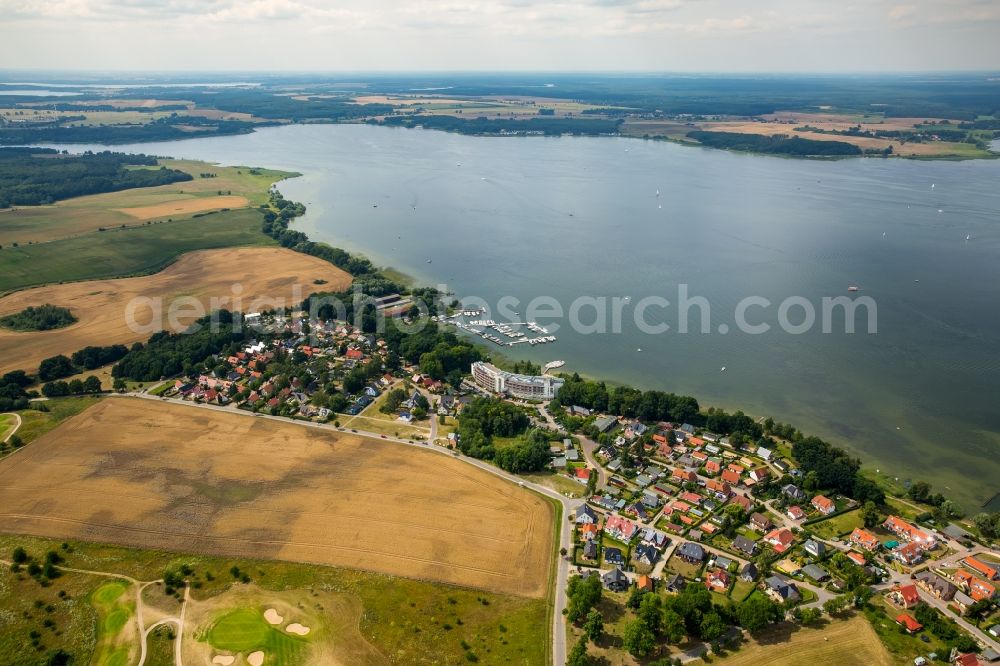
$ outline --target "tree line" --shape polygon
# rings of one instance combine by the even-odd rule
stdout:
[[[158,160],[153,156],[106,152],[69,155],[50,149],[14,150],[0,149],[0,209],[16,205],[41,205],[76,196],[167,184],[193,180],[191,175],[175,169],[128,169],[127,166],[156,166]]]
[[[862,150],[857,146],[841,141],[831,141],[806,139],[801,137],[791,137],[784,135],[767,135],[695,130],[687,133],[687,137],[697,140],[701,144],[709,147],[766,154],[814,157],[853,156],[862,155]]]

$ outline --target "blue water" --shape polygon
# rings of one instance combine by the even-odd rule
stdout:
[[[359,125],[270,127],[249,135],[114,147],[126,150],[299,171],[305,175],[279,185],[286,197],[308,203],[309,213],[295,224],[312,237],[360,252],[429,284],[445,284],[462,296],[478,295],[494,305],[501,296],[517,297],[522,317],[532,297],[550,295],[566,308],[578,296],[639,298],[656,294],[676,303],[680,283],[711,304],[710,332],[679,334],[677,310],[652,307],[646,320],[671,324],[671,332],[654,336],[639,332],[627,307],[621,334],[578,334],[561,322],[557,343],[505,352],[539,361],[564,359],[568,371],[695,395],[703,402],[772,416],[851,448],[884,472],[901,479],[925,478],[972,508],[1000,491],[1000,188],[1000,161],[936,162],[872,159],[808,161],[746,155],[623,138],[490,138]],[[776,329],[778,304],[790,296],[804,297],[819,311],[822,297],[847,296],[849,284],[877,303],[877,334],[844,334],[842,317],[833,319],[835,333],[789,334]],[[767,297],[774,305],[750,310],[749,319],[774,326],[767,335],[736,332],[734,311],[747,296]],[[580,316],[592,322],[592,309]]]

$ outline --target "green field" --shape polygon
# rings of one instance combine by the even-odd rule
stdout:
[[[301,663],[306,655],[308,647],[308,639],[290,635],[268,624],[263,617],[263,610],[255,608],[242,608],[228,612],[218,619],[208,632],[206,639],[215,649],[246,653],[260,650],[265,652],[265,663],[289,666]]]
[[[67,397],[52,399],[35,403],[36,407],[43,405],[49,411],[41,411],[37,409],[24,410],[19,412],[22,419],[22,424],[17,433],[21,440],[26,444],[56,427],[63,420],[81,412],[96,403],[99,398],[95,397]]]
[[[222,212],[175,222],[168,222],[88,234],[51,242],[17,247],[6,247],[0,250],[0,293],[21,288],[54,282],[73,281],[154,273],[162,269],[182,254],[193,250],[256,245],[274,245],[275,241],[261,232],[262,217],[259,210],[243,209]]]
[[[235,590],[244,595],[260,588],[258,603],[222,604],[207,633],[212,646],[262,644],[283,650],[289,661],[279,661],[280,654],[266,656],[265,664],[296,663],[297,645],[308,646],[331,640],[334,651],[362,638],[367,648],[392,657],[393,663],[468,663],[470,654],[481,663],[545,664],[549,646],[549,600],[510,596],[360,571],[273,561],[192,556],[74,541],[64,551],[58,541],[0,534],[0,557],[8,560],[15,546],[22,546],[38,561],[51,549],[60,550],[69,567],[126,574],[141,580],[154,580],[184,564],[192,568],[190,592],[193,602],[227,600],[220,596]],[[98,633],[98,614],[91,600],[113,596],[113,590],[101,591],[109,579],[92,575],[67,572],[44,587],[23,572],[14,575],[8,567],[0,567],[0,620],[5,622],[0,633],[0,662],[6,666],[37,665],[53,649],[62,648],[74,655],[74,664],[100,663],[92,661]],[[311,626],[310,642],[291,635],[270,636],[262,630],[275,631],[263,619],[260,602],[273,597],[301,596],[306,608],[305,626]],[[323,615],[325,627],[310,622],[318,614],[316,594],[341,595],[360,610],[349,628],[347,618]],[[150,641],[150,664],[169,663],[169,629],[162,629],[162,637]],[[144,598],[172,610],[177,602],[163,594],[163,588],[155,585]],[[229,571],[234,565],[251,578],[250,586],[236,583]],[[30,630],[41,633],[41,649],[26,649]],[[54,630],[41,625],[47,617],[54,621]],[[104,627],[114,627],[121,619],[116,617]]]
[[[13,416],[8,414],[2,414],[0,417],[0,442],[5,441],[10,432],[14,428],[15,420]]]
[[[860,510],[859,508],[807,526],[808,529],[818,536],[825,539],[831,539],[845,535],[850,534],[855,528],[864,526]]]
[[[97,638],[93,663],[102,666],[126,666],[129,662],[129,645],[126,638],[120,636],[127,623],[132,620],[136,604],[127,595],[130,588],[124,581],[111,581],[103,584],[90,595],[89,600],[97,613]]]

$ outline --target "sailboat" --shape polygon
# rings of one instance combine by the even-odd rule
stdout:
[[[968,242],[971,238],[971,235],[967,235],[965,240]]]

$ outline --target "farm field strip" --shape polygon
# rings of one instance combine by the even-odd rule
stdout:
[[[239,296],[245,307],[250,307],[256,298],[281,298],[290,304],[296,296],[293,292],[293,285],[302,285],[298,298],[303,298],[316,289],[314,280],[325,280],[324,289],[346,288],[352,280],[348,274],[323,260],[280,248],[230,248],[189,253],[159,273],[150,276],[90,281],[33,288],[0,297],[0,315],[17,312],[31,305],[51,304],[69,308],[79,321],[67,327],[43,332],[16,332],[0,328],[0,372],[16,369],[34,370],[42,359],[61,353],[69,354],[88,345],[128,344],[147,339],[151,333],[147,331],[137,333],[129,328],[125,316],[128,303],[135,298],[163,298],[165,319],[171,299],[181,296],[196,298],[207,310],[211,297],[228,298],[225,307],[232,307],[233,285],[241,286]],[[152,312],[148,307],[135,310],[137,322],[145,324]],[[183,326],[189,324],[194,317],[177,317]]]
[[[401,451],[397,444],[217,411],[193,416],[188,407],[137,399],[111,398],[77,416],[0,465],[0,531],[63,538],[84,538],[141,547],[232,556],[243,555],[355,568],[539,598],[546,595],[552,551],[552,509],[548,502],[493,475],[425,450]]]

